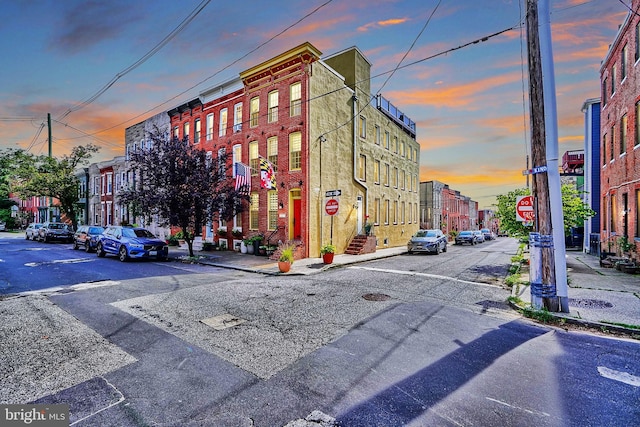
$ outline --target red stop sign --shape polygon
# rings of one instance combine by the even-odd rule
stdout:
[[[517,221],[532,221],[535,219],[535,215],[533,203],[534,201],[533,196],[529,195],[530,196],[519,196],[516,201],[516,217]]]
[[[334,215],[338,212],[339,205],[338,200],[334,199],[330,199],[326,201],[325,208],[325,212],[329,215],[333,216]]]

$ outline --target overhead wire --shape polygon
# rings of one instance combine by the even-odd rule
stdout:
[[[70,114],[83,108],[92,103],[116,83],[119,79],[132,71],[144,63],[161,49],[187,27],[195,18],[208,4],[212,0],[203,0],[182,22],[161,41],[143,56],[131,65],[115,75],[112,79],[93,95],[77,105],[69,109],[58,118],[58,120],[62,120]]]

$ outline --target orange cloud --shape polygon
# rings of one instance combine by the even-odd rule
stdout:
[[[392,19],[384,20],[366,24],[362,26],[358,27],[357,31],[362,32],[366,32],[372,29],[397,25],[403,24],[410,20],[407,18],[394,18]]]

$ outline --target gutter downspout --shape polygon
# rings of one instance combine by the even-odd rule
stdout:
[[[366,184],[361,181],[358,177],[358,169],[359,151],[357,150],[358,144],[358,140],[357,125],[359,117],[358,116],[358,103],[357,93],[354,86],[354,93],[352,96],[352,110],[353,124],[352,128],[353,150],[353,175],[354,181],[364,189],[364,204],[365,202],[364,211],[366,215],[368,211],[368,188]],[[355,231],[359,233],[360,229]]]

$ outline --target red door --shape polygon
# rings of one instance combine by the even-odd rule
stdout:
[[[293,239],[301,239],[301,199],[297,198],[293,200],[293,214],[292,218],[293,224]]]

